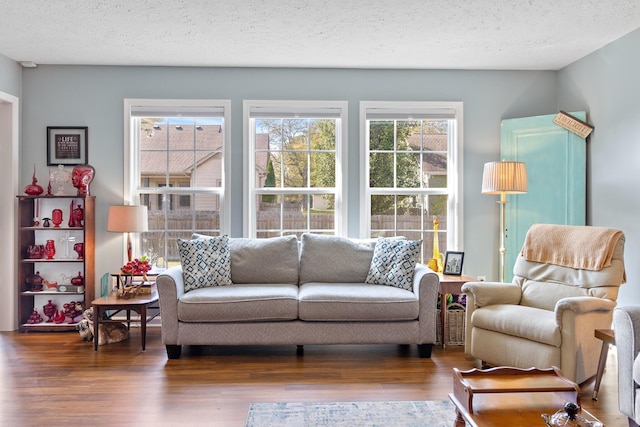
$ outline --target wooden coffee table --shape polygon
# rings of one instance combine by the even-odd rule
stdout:
[[[454,368],[453,379],[453,392],[449,396],[456,408],[455,426],[464,426],[465,421],[469,426],[479,427],[502,426],[526,426],[545,425],[541,415],[545,413],[551,415],[560,410],[565,402],[572,402],[579,405],[579,386],[562,375],[558,368],[542,369],[523,369],[500,367],[484,370],[473,369],[465,372]],[[598,421],[595,417],[583,409],[580,415],[591,421]]]

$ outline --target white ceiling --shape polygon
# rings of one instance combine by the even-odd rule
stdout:
[[[0,53],[17,61],[32,61],[39,64],[194,66],[450,69],[510,69],[555,70],[563,67],[640,27],[640,0],[240,0],[0,0]]]

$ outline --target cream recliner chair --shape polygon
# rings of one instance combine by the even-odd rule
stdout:
[[[613,313],[620,285],[625,282],[624,258],[624,234],[620,231],[598,227],[534,224],[528,231],[522,250],[515,263],[513,283],[483,282],[468,282],[461,289],[467,296],[465,352],[489,366],[508,366],[520,368],[541,368],[558,367],[567,378],[581,385],[595,376],[602,342],[594,337],[594,329],[611,327]]]

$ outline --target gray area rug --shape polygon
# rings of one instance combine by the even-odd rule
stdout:
[[[276,427],[285,426],[294,427],[321,426],[344,427],[388,427],[392,426],[415,427],[451,427],[456,417],[454,405],[449,401],[388,401],[386,402],[336,402],[262,403],[251,403],[246,420],[245,427]]]

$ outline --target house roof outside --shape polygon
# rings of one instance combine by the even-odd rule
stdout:
[[[222,129],[220,125],[204,125],[198,126],[182,124],[178,125],[159,124],[145,132],[141,141],[141,146],[143,153],[141,157],[141,175],[146,177],[165,176],[166,166],[167,130],[169,134],[169,142],[171,153],[168,166],[170,176],[181,176],[188,178],[193,173],[194,159],[195,154],[195,167],[218,153],[222,149],[223,141]],[[448,138],[447,134],[424,134],[422,139],[420,133],[414,133],[409,138],[409,145],[419,150],[422,142],[424,152],[434,152],[434,155],[423,156],[424,168],[429,174],[446,174],[447,170],[446,154]],[[266,173],[269,154],[269,140],[267,134],[256,134],[256,171],[258,175]],[[194,131],[195,133],[195,152],[194,151]]]
[[[156,125],[142,136],[141,143],[142,154],[141,159],[141,176],[165,176],[167,160],[166,156],[167,140],[167,130],[169,134],[169,147],[172,151],[168,162],[169,174],[173,176],[182,175],[186,177],[191,175],[194,164],[194,147],[195,151],[195,162],[196,166],[221,150],[223,145],[223,137],[221,125],[206,125],[198,126],[181,124],[175,125],[160,124]],[[194,145],[194,131],[195,133],[195,148]]]
[[[141,175],[146,177],[157,176],[165,176],[166,167],[167,131],[169,132],[169,147],[172,151],[169,160],[169,175],[174,176],[180,176],[189,177],[192,173],[194,162],[194,131],[195,133],[195,163],[196,167],[203,162],[214,156],[222,150],[223,140],[222,125],[206,125],[196,126],[183,124],[177,125],[158,124],[144,132],[141,141],[141,148],[143,152],[141,159]],[[256,151],[256,167],[259,173],[266,173],[269,151]],[[256,134],[256,150],[268,150],[268,134]]]
[[[443,175],[447,173],[448,134],[436,134],[426,133],[421,137],[420,133],[414,133],[409,136],[409,145],[417,150],[420,149],[421,144],[423,144],[422,150],[429,155],[423,156],[423,168],[426,173],[434,175]]]

